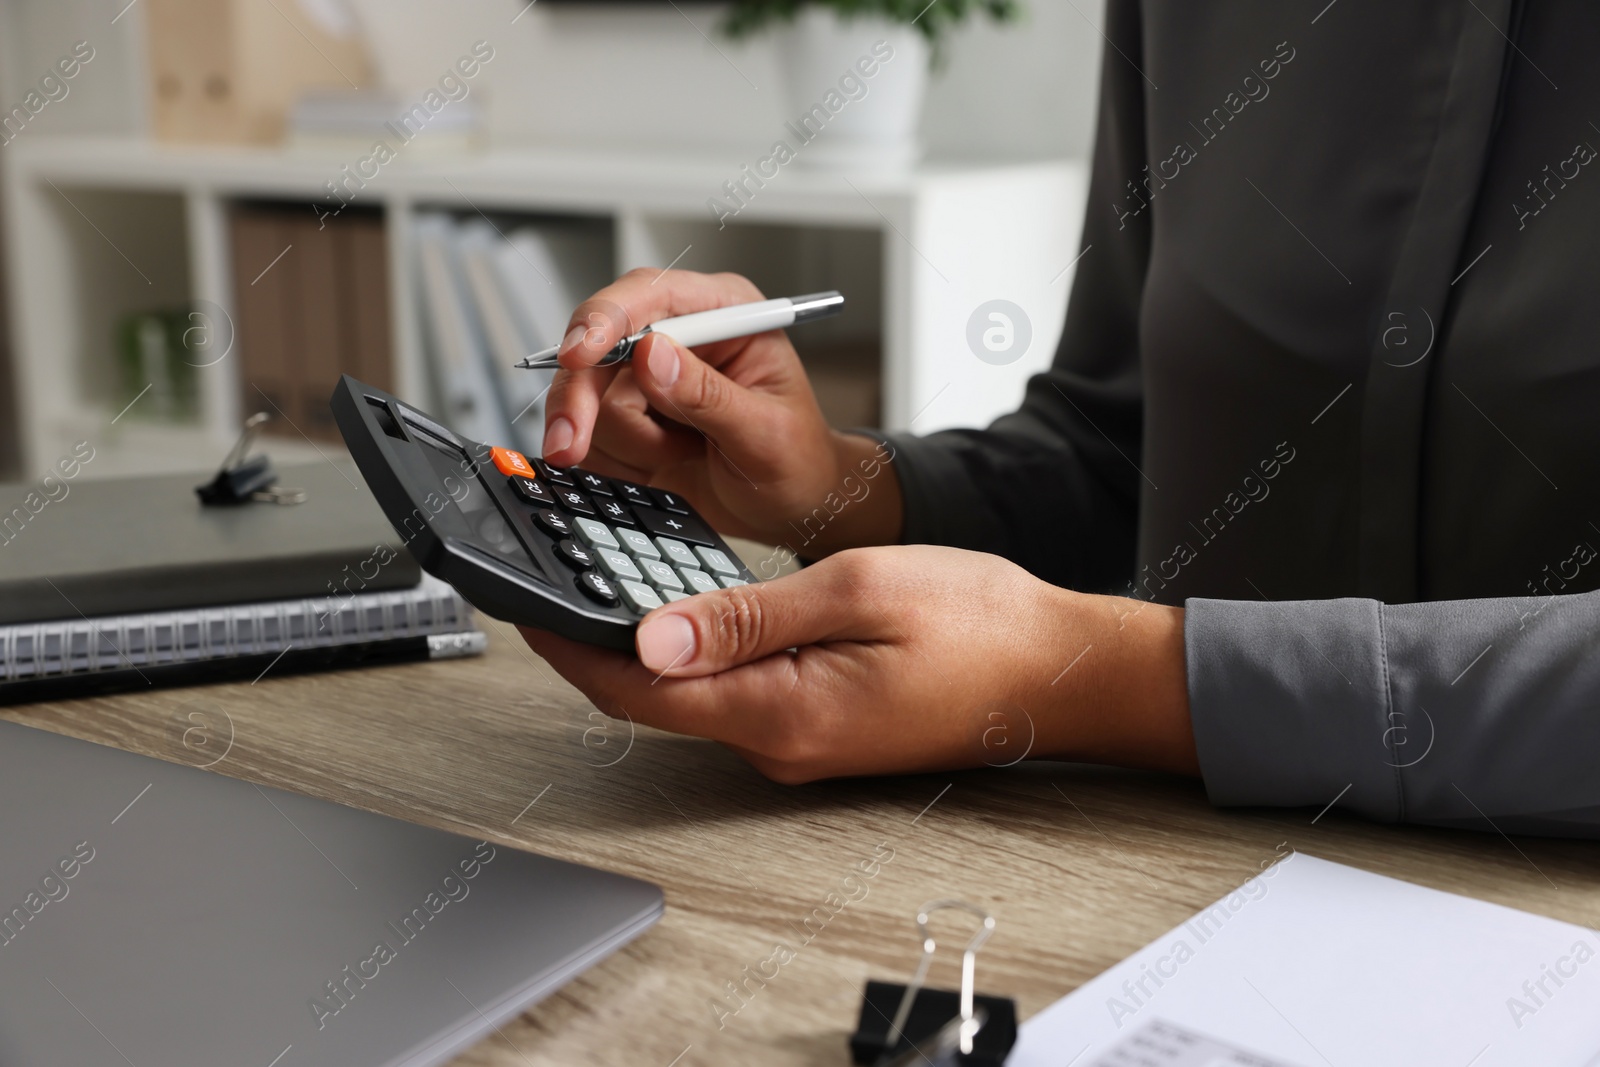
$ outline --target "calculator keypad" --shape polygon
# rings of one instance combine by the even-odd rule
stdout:
[[[711,531],[691,515],[665,511],[652,508],[638,508],[637,513],[641,526],[654,537],[673,539],[713,547],[717,542]]]
[[[618,596],[614,585],[602,575],[592,570],[585,572],[578,577],[578,587],[592,599],[601,604],[607,606],[615,605],[618,601]]]
[[[609,480],[590,472],[582,472],[577,474],[575,481],[585,490],[592,494],[607,496],[613,496]]]
[[[588,516],[593,516],[597,513],[583,493],[574,488],[562,487],[556,494],[561,506],[576,514]]]
[[[580,468],[555,468],[541,460],[527,460],[504,449],[515,472],[498,463],[515,498],[528,506],[530,524],[550,538],[555,556],[575,573],[573,580],[588,598],[607,607],[622,604],[638,615],[692,595],[745,584],[740,566],[722,549],[720,540],[675,494],[621,480],[606,478]],[[514,460],[521,460],[533,473],[526,473]]]
[[[563,539],[556,546],[556,553],[562,561],[577,570],[586,570],[594,566],[595,558],[591,550],[569,539]]]
[[[544,507],[553,506],[556,502],[555,497],[549,485],[540,479],[521,476],[511,476],[508,481],[520,499],[527,503]]]
[[[648,506],[653,504],[654,500],[649,489],[634,483],[613,479],[612,483],[617,497],[626,503],[640,503]]]
[[[603,548],[596,548],[596,554],[604,571],[613,578],[643,581],[644,576],[629,556],[619,551]]]
[[[719,587],[714,579],[703,571],[685,568],[679,572],[690,592],[696,593],[716,591]]]
[[[718,577],[756,578],[701,514],[673,492],[576,466],[560,468],[533,454],[461,437],[434,418],[346,375],[335,390],[330,409],[382,511],[423,570],[454,587],[483,614],[627,654],[637,644],[635,631],[645,613],[690,596],[738,597],[723,590]],[[735,573],[719,576],[695,551],[715,549]]]
[[[690,510],[686,503],[674,494],[658,489],[650,489],[650,494],[658,506],[666,510],[682,514],[689,514]]]
[[[621,546],[609,528],[597,520],[579,516],[574,521],[580,538],[592,547],[614,550],[618,550]]]
[[[656,538],[655,543],[667,561],[680,568],[698,568],[700,563],[689,548],[681,542],[668,538]]]
[[[619,583],[622,589],[623,598],[633,610],[641,614],[663,605],[663,601],[653,588],[640,582],[622,579]]]
[[[636,530],[623,528],[618,528],[615,532],[617,537],[628,553],[638,558],[660,560],[661,552],[651,540],[645,535]]]
[[[540,475],[547,480],[557,485],[570,486],[574,484],[573,479],[566,469],[554,467],[541,459],[533,459],[532,463]]]
[[[670,589],[676,591],[684,589],[684,582],[671,566],[659,560],[641,559],[638,564],[644,571],[652,585],[663,590]]]
[[[706,569],[719,576],[737,577],[739,573],[738,569],[731,561],[726,554],[715,548],[696,546],[695,553],[703,563]]]
[[[552,509],[541,509],[534,514],[534,519],[539,526],[549,533],[558,537],[569,537],[573,528],[571,520],[566,516]]]

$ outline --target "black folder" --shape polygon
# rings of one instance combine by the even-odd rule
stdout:
[[[256,502],[224,507],[202,505],[194,490],[216,472],[95,480],[90,465],[69,480],[58,474],[32,482],[0,485],[0,624],[18,623],[370,592],[415,587],[422,575],[348,458],[280,468],[279,484],[305,489],[306,501],[295,506]]]

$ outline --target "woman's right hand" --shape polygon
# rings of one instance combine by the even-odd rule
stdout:
[[[902,503],[888,448],[869,438],[836,432],[825,422],[796,351],[782,330],[686,349],[664,334],[650,334],[636,349],[631,364],[597,369],[595,362],[619,340],[660,319],[765,299],[750,281],[738,275],[638,269],[598,292],[575,309],[560,350],[560,365],[547,404],[544,458],[556,466],[580,464],[599,473],[645,483],[683,495],[718,531],[794,547],[799,554],[814,559],[846,548],[898,542],[902,521]]]

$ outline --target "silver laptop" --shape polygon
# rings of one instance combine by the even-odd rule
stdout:
[[[263,1067],[416,1067],[441,1063],[644,931],[662,915],[662,893],[647,883],[0,721],[0,1064],[128,1067],[235,1064]]]

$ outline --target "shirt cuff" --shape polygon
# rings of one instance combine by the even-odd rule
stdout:
[[[1219,806],[1253,805],[1330,807],[1333,803],[1383,821],[1398,821],[1403,813],[1400,766],[1389,729],[1391,707],[1382,606],[1369,598],[1299,602],[1247,602],[1197,599],[1186,601],[1185,636],[1192,727],[1208,797]]]
[[[903,525],[900,544],[931,544],[993,552],[1001,540],[1002,532],[990,518],[991,510],[970,480],[970,475],[954,451],[939,441],[907,433],[888,433],[867,429],[849,430],[877,440],[893,450],[892,466],[897,476],[903,503]]]

